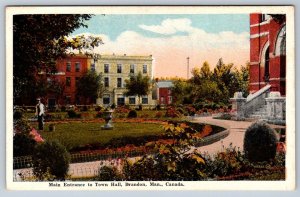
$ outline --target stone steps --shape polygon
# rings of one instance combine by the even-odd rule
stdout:
[[[257,120],[266,120],[267,118],[266,119],[267,115],[267,110],[266,112],[267,107],[268,106],[264,105],[263,106],[259,108],[254,112],[250,115],[249,116],[250,119]]]

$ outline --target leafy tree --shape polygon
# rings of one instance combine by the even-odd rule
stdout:
[[[248,62],[247,61],[246,66],[242,66],[240,67],[240,71],[236,73],[238,79],[239,87],[240,88],[239,91],[243,92],[244,95],[242,96],[247,97],[249,93],[249,84],[250,74],[249,76],[250,63]]]
[[[193,86],[192,94],[191,95],[193,99],[193,103],[200,102],[198,101],[219,102],[224,102],[223,96],[224,92],[221,91],[218,86],[217,82],[216,82],[212,80],[203,79],[200,85],[197,85]]]
[[[211,72],[209,63],[206,61],[205,61],[202,66],[200,70],[200,74],[201,78],[210,79],[211,75],[212,77],[212,72]]]
[[[224,64],[223,60],[220,58],[214,70],[213,76],[215,81],[217,82],[219,88],[223,93],[223,97],[228,103],[229,98],[234,95],[235,90],[231,88],[234,86],[230,86],[230,85],[234,79],[234,74],[232,70],[233,66],[233,64]]]
[[[47,73],[51,73],[55,72],[55,61],[60,58],[64,58],[67,52],[72,49],[87,49],[95,47],[102,43],[102,39],[96,36],[93,40],[92,37],[86,38],[81,36],[76,38],[68,39],[67,36],[79,27],[86,27],[84,21],[88,20],[92,17],[91,15],[65,14],[61,15],[53,14],[51,15],[47,14],[37,15],[14,15],[13,20],[13,62],[14,104],[31,103],[35,92],[34,87],[37,72],[44,71]],[[87,39],[87,43],[83,41]]]
[[[139,104],[140,102],[140,98],[143,96],[148,94],[150,90],[150,88],[151,82],[149,77],[147,76],[143,76],[141,72],[140,72],[135,76],[130,77],[130,79],[125,81],[126,83],[125,88],[126,86],[127,90],[126,95],[129,96],[138,96],[139,100]]]
[[[91,101],[95,100],[95,98],[101,97],[103,90],[102,75],[100,74],[98,74],[94,71],[88,71],[85,75],[78,80],[76,84],[76,92],[77,96],[85,98],[85,100]]]
[[[50,94],[56,98],[58,100],[61,96],[62,95],[65,88],[65,84],[64,83],[59,81],[54,77],[50,75],[43,76],[43,75],[36,78],[32,85],[33,93],[33,95],[36,97],[43,97],[48,94]]]
[[[176,104],[187,104],[191,102],[190,95],[192,88],[191,83],[187,82],[189,81],[181,80],[175,80],[177,81],[173,81],[173,87],[171,89],[173,99],[174,97],[173,102]]]
[[[36,177],[40,180],[65,180],[66,177],[68,172],[70,160],[70,154],[69,154],[64,146],[60,144],[56,141],[48,141],[46,142],[38,145],[33,154],[33,172]]]

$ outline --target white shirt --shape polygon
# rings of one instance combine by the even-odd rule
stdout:
[[[40,103],[38,105],[37,103],[36,110],[36,114],[38,114],[39,116],[43,115],[45,111],[44,110],[44,104]],[[39,114],[38,113],[39,110]],[[39,106],[39,109],[38,108]]]

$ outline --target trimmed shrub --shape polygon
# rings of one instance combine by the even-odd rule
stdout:
[[[157,110],[161,110],[161,105],[159,104],[157,104],[155,108]]]
[[[65,112],[66,110],[66,106],[61,106],[61,112]]]
[[[68,110],[68,117],[71,118],[80,118],[81,116],[81,115],[76,113],[74,110],[70,110],[69,112]]]
[[[116,167],[110,166],[102,166],[104,167],[100,167],[98,175],[96,179],[99,181],[118,181],[122,180],[121,174],[118,171]]]
[[[131,110],[131,112],[130,110],[127,117],[130,118],[137,118],[137,112],[135,110]]]
[[[268,161],[275,158],[276,152],[276,144],[277,140],[276,138],[275,131],[263,121],[259,121],[255,123],[254,123],[246,130],[244,140],[244,150],[246,158],[250,161],[255,162]]]
[[[102,111],[98,111],[96,115],[94,116],[97,118],[103,118],[103,112]]]
[[[13,125],[14,133],[19,134],[29,135],[30,131],[31,131],[31,127],[28,122],[24,117],[23,115],[17,114],[14,118]]]
[[[96,106],[95,109],[95,111],[99,112],[100,110],[101,112],[102,107],[100,106]]]
[[[177,118],[181,116],[181,113],[176,110],[176,109],[172,107],[168,107],[166,113],[165,112],[165,117]]]
[[[141,104],[138,106],[138,110],[141,111],[143,108]]]
[[[16,110],[15,112],[14,110],[13,117],[13,118],[15,121],[18,120],[22,119],[24,116],[23,117],[23,112],[20,110]]]
[[[70,159],[70,155],[67,151],[65,147],[56,141],[48,141],[46,142],[38,145],[33,154],[33,172],[36,177],[40,180],[65,180],[69,167]]]
[[[15,157],[31,155],[33,150],[35,149],[36,143],[36,142],[31,136],[22,134],[16,134],[13,138],[13,157]]]
[[[116,106],[114,102],[111,106],[111,109],[115,109],[116,107]]]
[[[84,112],[88,111],[88,108],[85,104],[81,109],[81,111],[85,111]]]
[[[158,112],[155,114],[155,118],[161,118],[163,116],[162,112]]]

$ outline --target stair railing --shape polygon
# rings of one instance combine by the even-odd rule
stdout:
[[[255,111],[265,105],[266,105],[266,100],[264,99],[268,98],[270,91],[271,85],[266,85],[266,86],[262,88],[253,94],[250,94],[246,99],[246,101],[243,107],[244,115],[245,117],[249,117],[249,115],[253,114]]]

